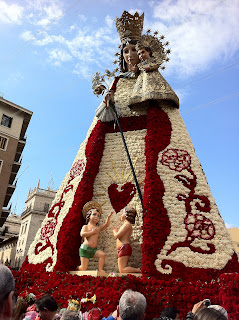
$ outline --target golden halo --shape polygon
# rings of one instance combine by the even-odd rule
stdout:
[[[82,210],[82,212],[84,219],[86,219],[86,215],[89,210],[93,209],[97,209],[100,213],[101,216],[102,212],[102,208],[100,204],[95,201],[90,201],[88,202],[84,205],[84,206]]]

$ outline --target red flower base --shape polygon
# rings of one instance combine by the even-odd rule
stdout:
[[[219,277],[208,282],[198,281],[200,280],[183,281],[180,279],[174,279],[169,281],[159,280],[152,277],[144,277],[140,278],[132,276],[122,277],[111,277],[105,278],[86,276],[73,276],[67,273],[61,272],[42,272],[38,267],[33,270],[18,272],[13,272],[16,282],[17,293],[24,297],[26,292],[35,294],[37,298],[45,294],[49,294],[55,298],[60,307],[66,307],[69,299],[73,299],[80,300],[85,297],[88,292],[90,297],[95,293],[97,298],[95,305],[89,302],[82,304],[82,313],[94,307],[98,307],[102,309],[102,313],[106,317],[115,310],[121,295],[126,289],[130,289],[141,292],[146,298],[147,302],[146,319],[152,319],[159,316],[161,311],[168,306],[176,306],[180,311],[180,318],[185,318],[186,313],[191,310],[194,304],[208,297],[213,304],[221,304],[228,312],[230,320],[235,320],[239,318],[239,276],[237,273],[223,274]]]

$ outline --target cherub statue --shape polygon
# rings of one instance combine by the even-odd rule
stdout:
[[[90,257],[91,258],[95,258],[99,259],[99,263],[98,270],[101,272],[106,273],[103,269],[105,260],[105,253],[101,250],[97,250],[97,245],[99,233],[107,228],[110,224],[110,219],[113,214],[113,211],[109,214],[104,224],[99,226],[98,224],[102,213],[102,209],[100,204],[94,201],[90,201],[85,204],[83,208],[82,212],[87,224],[82,227],[80,234],[83,239],[84,237],[84,241],[80,248],[79,252],[81,263],[81,265],[77,267],[77,270],[82,271],[87,270]]]
[[[130,257],[132,253],[132,249],[130,243],[130,238],[132,234],[132,226],[135,222],[135,218],[137,214],[136,210],[133,208],[129,206],[127,206],[123,211],[123,212],[121,216],[121,221],[123,222],[122,226],[118,229],[119,228],[114,228],[113,230],[113,234],[117,241],[116,243],[118,255],[118,264],[119,272],[122,273],[141,273],[141,269],[128,266],[128,262]]]

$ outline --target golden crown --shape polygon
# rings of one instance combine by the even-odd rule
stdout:
[[[122,44],[131,40],[139,40],[141,36],[143,28],[144,16],[144,12],[140,17],[138,12],[137,12],[133,15],[126,11],[125,10],[120,18],[116,18],[115,22],[118,34],[119,34],[120,40]]]

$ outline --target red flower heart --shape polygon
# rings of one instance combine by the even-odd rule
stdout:
[[[120,210],[127,206],[127,205],[135,195],[136,191],[135,185],[130,182],[126,182],[121,188],[120,187],[121,191],[118,191],[118,185],[116,184],[111,184],[108,188],[108,192],[111,203],[116,213],[120,212]]]

